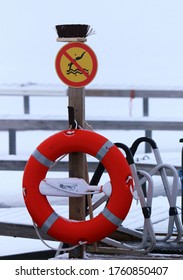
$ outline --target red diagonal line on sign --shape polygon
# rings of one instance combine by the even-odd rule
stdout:
[[[88,79],[89,74],[74,60],[66,51],[64,54],[67,58],[69,60],[82,72],[83,75],[84,73],[85,77],[87,77]]]

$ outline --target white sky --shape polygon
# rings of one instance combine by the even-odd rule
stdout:
[[[99,67],[97,75],[90,86],[109,86],[137,88],[141,87],[150,88],[183,88],[183,0],[115,0],[111,1],[101,0],[96,0],[90,1],[82,0],[72,1],[54,0],[50,1],[46,0],[0,0],[0,34],[1,38],[0,42],[0,84],[7,83],[24,83],[28,82],[49,83],[57,84],[62,83],[57,76],[54,66],[57,51],[65,44],[56,42],[57,35],[54,29],[55,25],[67,23],[85,23],[90,25],[96,31],[96,35],[89,37],[87,43],[94,51],[98,58]]]

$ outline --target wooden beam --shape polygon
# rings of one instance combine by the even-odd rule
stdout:
[[[67,120],[53,119],[48,119],[40,118],[34,119],[29,116],[25,117],[26,118],[11,117],[7,118],[2,116],[0,116],[0,131],[4,131],[10,129],[14,129],[19,131],[30,130],[61,130],[66,128],[67,126],[68,128],[68,122]]]
[[[33,225],[29,225],[17,224],[10,223],[0,222],[0,235],[3,236],[9,236],[18,237],[35,239],[39,239],[36,233]],[[39,230],[39,231],[44,240],[50,240],[55,241],[54,239],[46,234],[40,229]]]
[[[126,118],[122,118],[119,120],[86,120],[95,130],[157,130],[178,131],[183,131],[183,121],[179,120],[168,119],[164,120],[159,120],[152,118],[144,117],[139,118],[132,118],[128,119]],[[33,119],[29,118],[15,119],[14,117],[8,118],[0,116],[0,131],[5,131],[10,129],[14,129],[18,131],[35,130],[51,130],[56,131],[68,128],[68,121],[64,120],[52,119]]]
[[[86,96],[95,97],[100,97],[98,96],[107,97],[131,97],[131,94],[132,90],[133,90],[134,94],[134,98],[183,98],[183,91],[173,91],[161,90],[138,90],[113,89],[86,89]]]
[[[18,160],[4,159],[0,159],[0,170],[17,171],[23,171],[27,162],[26,160],[22,160],[16,159]],[[69,166],[68,162],[64,162],[66,161],[62,162],[58,162],[53,168],[52,167],[49,171],[67,172],[69,170]],[[138,169],[140,169],[148,172],[153,169],[156,165],[154,162],[154,164],[146,163],[136,163],[137,170]],[[88,168],[88,172],[93,172],[96,170],[98,162],[88,162],[87,164]],[[181,169],[181,164],[179,165],[174,165],[177,171]],[[166,172],[168,176],[172,176],[172,173],[168,168]],[[106,171],[107,170],[103,171],[106,172]]]
[[[85,89],[83,88],[71,88],[70,86],[68,91],[69,97],[69,107],[73,107],[75,115],[75,119],[78,125],[82,127],[84,127],[85,123]],[[77,152],[73,153],[69,153],[69,177],[74,177],[86,179],[86,158],[85,154]],[[73,197],[69,197],[69,218],[75,220],[85,220],[85,196],[77,198]],[[84,257],[84,250],[85,252],[84,246],[80,246],[75,249],[69,252],[69,258],[76,258],[83,259]]]
[[[131,90],[133,90],[135,94],[134,97],[137,98],[183,98],[183,91],[179,90],[150,90],[146,89],[142,90],[128,89],[86,89],[85,92],[85,96],[89,96],[96,97],[100,96],[105,97],[130,97],[131,95]],[[25,88],[5,89],[0,89],[0,96],[46,96],[59,97],[66,96],[67,94],[67,89],[60,90],[54,89],[49,90],[47,89],[30,89],[23,87]]]

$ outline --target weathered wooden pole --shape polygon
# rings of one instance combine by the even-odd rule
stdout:
[[[69,101],[69,106],[74,108],[75,115],[75,119],[76,121],[79,126],[84,127],[85,121],[85,89],[83,88],[75,88],[69,87],[68,91]],[[87,180],[86,176],[87,172],[86,167],[86,158],[85,154],[77,152],[69,154],[69,177],[73,177],[82,178],[86,180]],[[78,198],[70,197],[69,200],[69,218],[75,220],[84,220],[85,218],[85,198],[84,196],[82,197],[76,197]],[[69,252],[69,257],[72,258],[80,258],[80,259],[84,257],[84,246],[81,246]]]
[[[56,70],[58,75],[63,82],[69,86],[68,91],[68,106],[74,110],[74,120],[77,123],[76,130],[79,126],[84,129],[85,124],[85,90],[84,86],[93,80],[97,70],[97,60],[95,55],[91,49],[84,44],[87,36],[92,34],[93,31],[89,25],[71,24],[73,25],[57,25],[56,28],[59,38],[56,40],[59,42],[69,42],[58,52],[56,60]],[[86,155],[80,152],[74,152],[69,154],[69,177],[75,177],[84,179],[88,182],[88,177]],[[73,220],[85,220],[85,211],[86,207],[85,203],[86,199],[84,195],[83,197],[69,198],[69,218]],[[80,246],[69,252],[69,258],[78,258],[80,259],[84,257],[84,246]],[[85,241],[84,239],[79,241]]]

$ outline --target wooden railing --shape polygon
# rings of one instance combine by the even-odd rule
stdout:
[[[161,91],[139,90],[127,90],[87,89],[85,92],[86,96],[118,97],[141,98],[143,99],[143,108],[142,117],[134,118],[132,117],[122,118],[118,120],[86,120],[92,126],[94,130],[145,130],[145,136],[152,137],[152,131],[158,130],[165,131],[183,131],[183,121],[170,118],[172,119],[157,119],[148,117],[149,113],[149,98],[183,98],[183,91]],[[68,121],[55,116],[53,117],[38,117],[30,115],[30,107],[29,98],[32,96],[60,96],[67,95],[67,91],[52,90],[54,91],[48,90],[44,91],[40,90],[30,90],[26,89],[6,90],[0,90],[0,96],[22,96],[24,101],[24,113],[18,117],[10,116],[12,115],[6,116],[0,115],[0,131],[9,131],[9,154],[16,154],[16,131],[37,130],[53,130],[57,131],[65,129],[68,127]],[[147,144],[144,152],[150,152],[150,148]]]
[[[155,130],[160,130],[164,131],[167,130],[174,131],[179,130],[183,131],[183,122],[179,120],[166,119],[162,120],[148,117],[149,113],[149,98],[183,98],[183,91],[151,91],[139,90],[135,91],[125,90],[87,90],[86,91],[86,96],[119,97],[143,98],[143,110],[141,118],[122,118],[119,120],[86,120],[96,130],[144,130],[146,136],[151,136],[151,132]],[[30,96],[62,96],[68,94],[64,91],[45,91],[21,89],[22,90],[0,90],[0,95],[11,96],[22,96],[24,104],[24,114],[18,117],[10,116],[4,116],[0,115],[0,131],[9,131],[9,153],[15,155],[16,155],[16,131],[37,130],[60,130],[68,128],[68,121],[59,119],[59,117],[50,117],[48,118],[32,116],[30,114],[30,104],[29,100]],[[33,238],[37,238],[37,237],[32,226],[4,223],[0,222],[1,235]],[[14,170],[23,171],[28,158],[22,158],[14,156],[10,156],[4,159],[0,156],[0,170]],[[68,170],[68,162],[63,161],[54,166],[53,171]],[[88,162],[88,172],[94,172],[96,168],[96,162]],[[140,164],[140,168],[147,171],[151,170],[155,166],[150,164]],[[150,151],[148,145],[146,148],[146,152]],[[50,237],[42,235],[46,239],[50,239]],[[181,166],[174,166],[179,170]]]
[[[66,129],[68,126],[68,120],[61,120],[55,117],[53,118],[45,118],[37,117],[36,119],[29,115],[24,116],[19,117],[21,118],[16,117],[16,119],[12,116],[6,117],[8,116],[0,116],[0,131],[9,131],[9,154],[16,154],[16,131],[42,130],[53,130],[57,131]],[[157,130],[162,131],[183,131],[183,122],[179,120],[175,120],[169,119],[160,120],[153,118],[144,117],[140,118],[122,118],[118,121],[114,120],[86,120],[91,125],[94,130],[138,130],[153,131]]]

